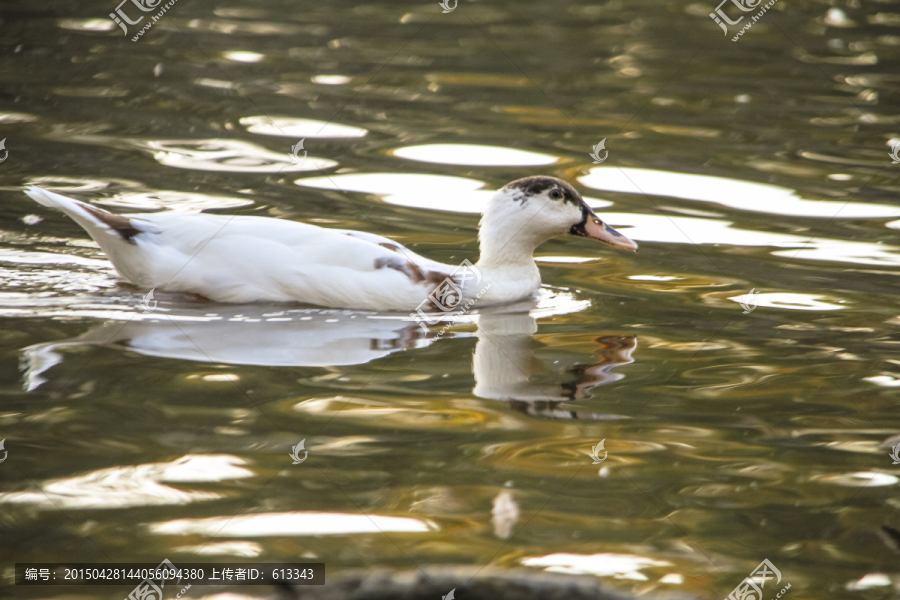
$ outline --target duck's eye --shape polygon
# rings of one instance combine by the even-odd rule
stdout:
[[[561,199],[563,195],[562,194],[559,189],[554,189],[549,193],[549,197],[554,200],[556,200]]]

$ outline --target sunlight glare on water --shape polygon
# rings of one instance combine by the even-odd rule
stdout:
[[[393,155],[402,158],[418,161],[451,165],[494,166],[545,166],[557,162],[558,158],[550,155],[507,148],[486,146],[457,144],[431,144],[427,145],[406,147],[393,151]]]

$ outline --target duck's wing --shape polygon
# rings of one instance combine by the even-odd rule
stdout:
[[[349,230],[333,230],[350,237],[371,243],[395,253],[405,258],[411,268],[414,267],[426,272],[434,272],[441,273],[448,277],[452,272],[453,267],[449,265],[429,259],[418,254],[396,241],[386,237],[368,232]]]
[[[323,228],[303,223],[259,217],[230,217],[218,215],[193,215],[190,223],[183,215],[160,216],[154,221],[161,233],[136,238],[138,243],[155,244],[167,249],[182,248],[180,260],[184,264],[166,287],[173,290],[192,291],[220,301],[244,302],[262,299],[275,300],[295,300],[328,307],[382,310],[414,310],[452,271],[452,267],[426,259],[387,239],[377,235]],[[206,230],[201,236],[197,231],[202,228]]]

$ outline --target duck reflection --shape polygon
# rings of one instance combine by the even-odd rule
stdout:
[[[127,321],[110,321],[72,339],[30,346],[24,349],[25,386],[30,392],[46,381],[43,375],[50,368],[62,362],[61,349],[86,345],[108,346],[154,357],[236,365],[290,367],[322,367],[364,364],[399,350],[428,346],[433,340],[414,323],[396,318],[373,318],[369,315],[344,311],[309,309],[266,313],[252,307],[242,307],[241,312],[232,316],[192,314],[188,310],[175,315],[139,316]]]
[[[442,338],[469,337],[473,334],[447,332],[440,336],[405,318],[348,311],[306,309],[265,312],[257,308],[243,307],[231,316],[186,310],[173,314],[140,315],[129,321],[109,321],[75,338],[30,346],[23,349],[24,387],[30,392],[45,383],[47,371],[64,360],[64,350],[85,345],[106,346],[154,357],[234,365],[290,367],[328,367],[364,364],[398,351],[425,347]],[[491,308],[469,317],[477,326],[473,363],[474,395],[481,398],[509,402],[513,409],[546,418],[618,418],[563,409],[562,402],[589,398],[591,389],[621,379],[624,375],[610,371],[614,367],[630,363],[637,343],[634,336],[606,335],[596,337],[598,362],[559,368],[560,383],[538,384],[531,378],[548,370],[546,363],[535,355],[535,350],[545,345],[533,338],[537,330],[536,317],[550,315],[533,301]]]
[[[610,371],[614,367],[633,362],[632,354],[637,346],[637,338],[633,336],[607,335],[594,338],[598,346],[595,352],[600,359],[595,363],[565,367],[559,370],[568,381],[544,386],[533,381],[532,377],[546,371],[546,363],[535,355],[535,350],[543,345],[532,336],[537,332],[537,324],[533,315],[527,313],[482,313],[478,321],[477,342],[473,360],[473,372],[476,382],[473,392],[476,396],[487,399],[508,401],[513,409],[546,418],[564,418],[601,419],[620,418],[613,415],[586,413],[563,408],[560,403],[588,398],[592,389],[621,379],[624,375]]]

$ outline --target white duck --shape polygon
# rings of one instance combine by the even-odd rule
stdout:
[[[614,247],[636,251],[638,245],[602,222],[570,184],[552,177],[536,176],[512,181],[497,192],[488,203],[479,227],[480,260],[468,271],[427,259],[387,238],[364,232],[330,229],[297,222],[264,217],[174,213],[114,214],[89,204],[32,186],[25,193],[42,205],[62,210],[90,233],[124,279],[142,288],[194,293],[219,302],[294,301],[334,308],[381,310],[448,310],[447,305],[478,297],[479,304],[503,303],[525,298],[540,288],[541,277],[532,255],[537,246],[554,236],[569,233],[597,240]]]

